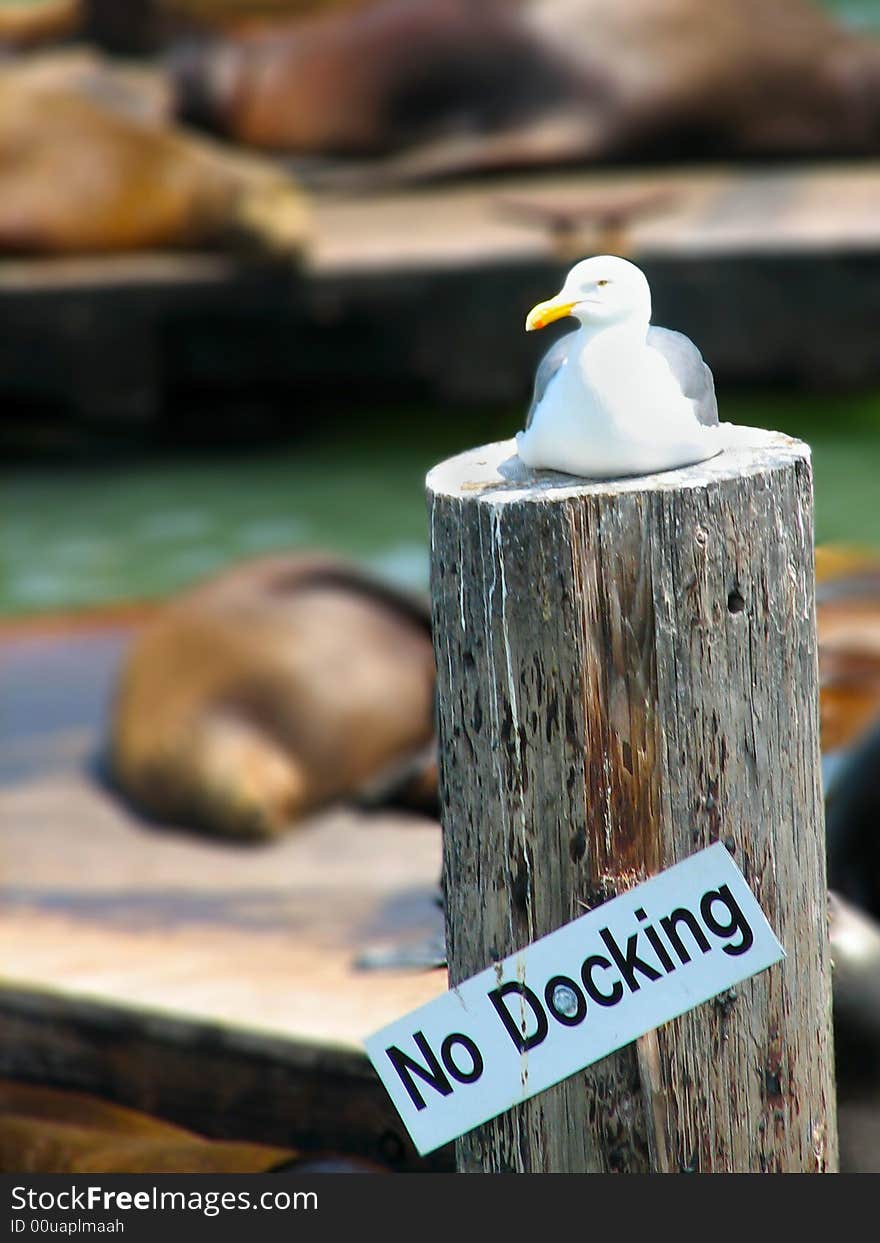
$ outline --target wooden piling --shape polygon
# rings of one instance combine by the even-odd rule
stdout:
[[[495,1172],[834,1171],[837,1160],[822,806],[819,767],[811,473],[808,447],[783,436],[756,430],[746,446],[696,466],[655,476],[593,484],[521,466],[512,441],[472,450],[437,466],[428,476],[435,645],[438,669],[444,866],[449,964],[453,985],[618,893],[719,839],[730,849],[786,951],[786,960],[467,1135],[457,1143],[459,1170]]]

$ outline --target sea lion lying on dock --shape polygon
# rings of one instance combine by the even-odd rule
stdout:
[[[45,1173],[267,1173],[297,1160],[297,1152],[260,1144],[210,1140],[150,1115],[80,1092],[0,1079],[0,1173],[34,1174]]]
[[[827,754],[854,747],[873,721],[880,719],[880,554],[865,550],[829,547],[817,549],[817,610],[823,753]]]
[[[367,5],[372,0],[157,0],[167,27],[184,26],[213,29],[234,30],[270,26],[297,16],[311,15],[318,12],[350,10]]]
[[[489,0],[478,7],[461,0],[378,0],[353,12],[324,14],[182,51],[174,63],[183,113],[251,146],[309,155],[408,156],[389,170],[413,176],[660,153],[730,155],[875,152],[880,142],[880,42],[845,30],[808,0],[714,0],[631,0]]]
[[[395,152],[463,125],[482,133],[524,118],[523,95],[539,107],[546,100],[560,101],[566,92],[554,84],[559,71],[555,58],[544,55],[510,5],[491,0],[477,7],[459,0],[382,0],[351,12],[331,12],[224,39],[181,46],[170,59],[182,115],[250,146],[299,154],[365,156]]]
[[[136,641],[120,678],[112,728],[110,766],[117,785],[138,806],[157,819],[236,838],[266,838],[281,832],[306,813],[332,800],[392,793],[427,766],[434,734],[434,664],[427,607],[347,564],[314,557],[281,556],[246,563],[198,587],[167,605]]]
[[[212,248],[247,246],[293,254],[303,246],[308,228],[304,198],[290,177],[260,160],[240,157],[174,129],[95,101],[88,92],[57,86],[16,72],[0,73],[0,253],[26,255],[84,254],[164,247]]]
[[[13,82],[26,89],[70,93],[85,97],[95,104],[119,114],[160,127],[174,125],[174,102],[172,86],[163,70],[156,65],[112,60],[82,45],[47,50],[0,63],[0,82]]]
[[[880,837],[876,831],[880,814],[880,554],[871,550],[830,546],[816,550],[820,699],[829,884],[844,897],[880,920]]]
[[[82,19],[82,0],[10,0],[5,0],[0,6],[0,50],[8,48],[23,49],[53,42],[71,35],[80,27]]]
[[[79,0],[86,14],[85,37],[116,54],[141,56],[152,53],[180,35],[202,30],[233,31],[258,28],[297,16],[333,9],[350,8],[370,2],[370,0],[134,0]],[[60,0],[46,0],[58,4]]]
[[[299,1175],[318,1173],[382,1173],[383,1167],[361,1158],[330,1152],[305,1152],[258,1143],[210,1139],[151,1115],[89,1094],[41,1085],[0,1079],[0,1173],[20,1174],[153,1173],[255,1174],[277,1172]]]

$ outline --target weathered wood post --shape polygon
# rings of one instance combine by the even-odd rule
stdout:
[[[434,468],[427,482],[431,517],[433,614],[438,670],[448,954],[453,985],[613,895],[720,839],[733,854],[787,953],[788,959],[473,1132],[457,1143],[462,1171],[832,1171],[837,1162],[822,804],[820,790],[810,462],[807,446],[780,435],[756,430],[748,445],[700,465],[648,478],[590,485],[559,474],[526,472],[509,441],[469,451]]]

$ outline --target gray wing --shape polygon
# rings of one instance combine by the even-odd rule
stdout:
[[[719,424],[718,413],[712,373],[694,343],[682,333],[660,327],[649,327],[646,343],[662,354],[668,363],[685,396],[693,400],[699,423],[708,426]]]
[[[550,383],[565,361],[573,338],[578,333],[577,329],[564,335],[554,342],[542,358],[537,368],[532,399],[526,418],[525,426],[526,430],[531,426],[537,406],[539,405]]]

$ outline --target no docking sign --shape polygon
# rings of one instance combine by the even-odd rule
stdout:
[[[719,842],[551,933],[368,1038],[366,1050],[420,1153],[425,1154],[582,1069],[642,1035],[779,961],[785,955],[743,876],[723,845]]]

